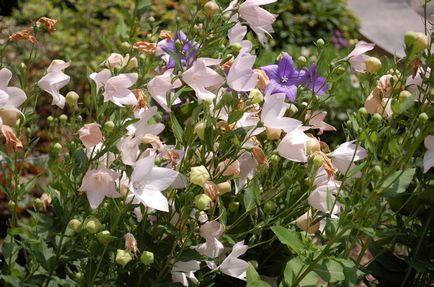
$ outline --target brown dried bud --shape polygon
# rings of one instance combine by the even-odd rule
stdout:
[[[234,59],[233,58],[229,60],[222,65],[222,67],[227,73],[229,70],[232,66],[234,62]]]
[[[129,233],[128,233],[124,235],[125,241],[125,249],[134,255],[138,252],[137,243],[137,242],[133,234]]]
[[[32,33],[32,31],[28,29],[24,29],[24,30],[17,32],[9,36],[9,40],[14,41],[18,41],[25,40],[31,42],[32,44],[36,44],[37,43],[37,39],[36,38]]]
[[[218,187],[215,183],[211,181],[208,181],[204,184],[203,189],[205,194],[211,198],[213,202],[217,202],[218,200],[219,195],[219,191]]]
[[[144,41],[140,41],[133,44],[133,48],[138,49],[140,52],[151,55],[155,54],[156,49],[156,45],[157,44]]]
[[[6,140],[6,144],[9,150],[11,150],[15,151],[15,150],[23,148],[23,144],[22,143],[17,137],[14,131],[10,126],[6,125],[2,125],[1,130]]]
[[[142,89],[134,89],[132,91],[136,98],[138,102],[138,104],[132,107],[133,111],[137,110],[141,108],[147,108],[147,97]]]
[[[258,87],[263,90],[265,90],[270,81],[269,77],[266,74],[262,69],[254,69],[254,71],[258,76]]]
[[[57,20],[45,17],[40,17],[36,22],[36,26],[39,27],[42,25],[44,25],[47,30],[52,33],[56,31],[56,27],[55,26],[57,22]]]
[[[264,166],[268,168],[269,167],[269,163],[266,157],[264,152],[263,152],[262,148],[258,147],[254,146],[256,147],[252,147],[251,152],[254,157],[259,164]]]
[[[177,164],[177,162],[180,158],[180,154],[173,150],[168,150],[166,156],[165,154],[165,158],[169,160],[170,161],[173,168],[175,168]]]

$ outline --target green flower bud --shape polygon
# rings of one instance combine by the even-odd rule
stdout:
[[[429,47],[429,43],[428,36],[423,33],[419,32],[410,31],[405,33],[404,38],[404,42],[406,46],[415,50],[413,51],[417,53],[421,52]]]
[[[305,66],[307,62],[307,61],[306,57],[302,56],[299,56],[297,59],[297,64],[300,66]]]
[[[124,250],[118,249],[117,251],[115,260],[117,264],[122,265],[120,266],[125,267],[132,259],[132,257],[130,253]]]
[[[324,160],[323,156],[322,156],[318,154],[314,156],[312,162],[313,162],[313,166],[317,169],[321,167],[323,165],[324,161]]]
[[[68,118],[68,116],[64,114],[63,114],[59,116],[59,119],[62,124],[65,124],[67,122]]]
[[[104,230],[96,234],[97,239],[101,244],[106,245],[112,240],[111,234],[110,231],[106,230]]]
[[[98,232],[102,229],[102,225],[98,219],[96,218],[91,218],[86,221],[85,226],[86,231],[90,233],[90,234],[94,234]]]
[[[16,209],[16,203],[13,201],[11,200],[8,202],[8,206],[11,211]]]
[[[83,273],[79,272],[77,272],[75,276],[77,281],[81,281],[83,278]]]
[[[323,39],[319,38],[316,42],[316,46],[319,47],[323,47],[325,45],[325,41]]]
[[[43,205],[43,203],[41,199],[40,198],[36,198],[35,200],[34,198],[34,206],[36,209],[40,209]]]
[[[429,118],[427,114],[424,112],[420,114],[419,113],[418,119],[419,117],[419,121],[423,124],[427,122]]]
[[[343,75],[346,71],[346,69],[344,67],[340,66],[338,67],[337,68],[337,73],[339,76]]]
[[[62,149],[62,145],[59,143],[55,143],[52,147],[52,152],[56,154],[60,152]]]
[[[366,109],[367,108],[361,107],[358,111],[359,114],[363,116],[367,115],[368,113]]]
[[[381,69],[382,65],[381,61],[378,58],[374,57],[369,57],[365,62],[367,72],[374,74],[378,72]]]
[[[201,166],[192,167],[190,173],[190,179],[191,183],[196,184],[202,187],[204,186],[205,182],[209,180],[210,176],[205,166],[201,165]]]
[[[267,214],[273,214],[271,213],[275,212],[276,208],[277,207],[275,203],[271,201],[267,201],[264,205],[264,212]]]
[[[48,123],[52,123],[54,120],[55,119],[51,116],[48,116],[47,119]]]
[[[237,43],[233,43],[235,44],[231,44],[231,46],[234,52],[238,53],[241,49],[242,48],[241,44]]]
[[[120,48],[121,52],[125,53],[129,52],[130,48],[131,50],[131,45],[127,42],[122,42]]]
[[[271,156],[270,160],[273,166],[276,166],[280,161],[280,156],[276,154],[275,154],[271,155]]]
[[[229,211],[233,213],[236,213],[238,211],[240,203],[237,201],[232,201],[229,205]]]
[[[405,101],[407,99],[411,97],[412,97],[412,95],[409,91],[405,90],[404,90],[400,92],[399,97],[399,102],[401,103]]]
[[[254,103],[258,104],[261,103],[264,99],[264,97],[261,91],[257,89],[252,89],[249,94],[249,98],[253,104]]]
[[[208,208],[209,207],[212,200],[208,195],[204,194],[199,194],[201,195],[196,195],[194,199],[194,205],[200,210],[204,210]]]
[[[373,169],[373,174],[377,177],[383,176],[382,175],[382,169],[379,165],[375,165]]]
[[[204,135],[206,127],[206,123],[204,122],[200,122],[196,124],[194,128],[194,133],[202,140],[204,140]]]
[[[379,113],[375,113],[372,117],[373,122],[375,123],[379,123],[381,122],[383,118],[382,117]]]
[[[215,1],[208,1],[204,6],[204,14],[209,17],[214,15],[218,12],[219,8],[219,7]]]
[[[71,91],[67,93],[65,98],[66,102],[70,108],[75,109],[77,109],[78,108],[77,103],[78,105],[79,96],[75,91]]]
[[[112,121],[108,121],[104,123],[104,129],[109,132],[113,131],[113,130],[115,126],[114,122]]]
[[[141,256],[140,259],[141,262],[146,266],[152,265],[152,264],[154,261],[154,254],[152,252],[148,251],[144,251]]]
[[[79,232],[81,230],[81,226],[82,224],[80,220],[76,219],[71,219],[73,220],[70,220],[68,224],[68,228],[69,228],[74,231],[77,232]]]
[[[20,62],[20,69],[25,70],[27,69],[27,65],[26,64],[22,62],[21,64]]]

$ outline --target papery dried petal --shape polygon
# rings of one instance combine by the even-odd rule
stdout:
[[[37,43],[37,39],[36,38],[32,33],[32,31],[28,29],[24,29],[24,30],[17,32],[9,36],[9,40],[14,41],[18,41],[25,40],[31,42],[32,44],[36,44]]]
[[[124,235],[125,241],[125,249],[127,250],[134,255],[138,252],[137,243],[137,242],[133,234],[129,233],[128,233]]]
[[[136,98],[138,103],[137,104],[137,105],[132,106],[132,110],[134,111],[142,108],[146,109],[148,105],[147,98],[147,97],[142,89],[133,89],[132,91]]]
[[[15,150],[23,148],[23,144],[22,143],[17,137],[14,131],[10,126],[6,125],[2,125],[1,127],[1,131],[3,134],[6,140],[6,144],[8,148],[9,149],[15,151]]]
[[[46,27],[49,32],[54,32],[56,31],[56,27],[55,26],[58,20],[53,19],[46,17],[40,17],[36,22],[36,26],[39,27],[40,25],[44,25]]]
[[[133,44],[133,48],[137,49],[141,52],[150,55],[155,54],[156,50],[156,45],[157,44],[144,41],[140,41]]]
[[[252,147],[251,152],[254,157],[259,164],[264,166],[268,168],[269,167],[269,163],[263,150],[259,147]]]

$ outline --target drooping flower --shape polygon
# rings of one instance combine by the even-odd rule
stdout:
[[[136,203],[142,203],[145,207],[149,207],[158,210],[168,212],[169,208],[168,200],[161,192],[169,187],[175,180],[178,176],[178,172],[171,169],[154,166],[155,154],[151,154],[137,161],[134,165],[134,169],[131,176],[130,189],[127,199],[128,202]]]
[[[129,88],[137,82],[138,74],[136,73],[125,73],[117,75],[112,77],[109,69],[104,69],[98,73],[92,73],[89,77],[96,82],[97,90],[104,86],[104,90],[103,94],[104,98],[104,102],[111,101],[116,105],[122,107],[125,105],[137,105],[138,102],[136,97],[133,92]]]
[[[26,95],[23,90],[15,87],[8,87],[9,82],[12,77],[11,71],[6,68],[0,69],[0,110],[6,112],[11,111],[16,113],[21,112],[17,108],[27,99]],[[16,124],[14,122],[9,124]],[[6,120],[2,120],[6,122]],[[1,121],[1,115],[0,118]]]
[[[181,80],[177,79],[172,82],[173,77],[172,73],[174,69],[168,69],[161,75],[157,76],[150,80],[147,87],[149,92],[151,96],[165,111],[170,112],[171,110],[169,104],[179,104],[181,101],[178,99],[174,99],[173,103],[167,102],[167,94],[170,90],[170,93],[169,99],[172,98],[173,90],[182,86]]]
[[[242,48],[237,56],[234,61],[227,75],[227,82],[229,87],[236,91],[240,92],[244,91],[244,92],[252,90],[256,85],[258,81],[258,76],[253,70],[253,66],[256,60],[256,56],[249,54],[252,47],[252,43],[248,40],[242,41]]]
[[[229,44],[230,43],[231,45],[236,44],[241,44],[242,41],[247,33],[247,27],[240,24],[242,23],[238,22],[228,31]]]
[[[79,137],[82,142],[86,147],[87,148],[91,148],[102,142],[103,137],[102,133],[100,129],[100,125],[96,123],[92,123],[90,124],[86,124],[78,131],[79,135]]]
[[[290,102],[295,102],[297,95],[297,86],[306,82],[308,74],[305,70],[297,70],[294,65],[292,58],[287,53],[283,53],[281,59],[277,65],[269,65],[261,68],[263,69],[271,81],[267,86],[265,92],[271,91],[272,94],[280,93],[284,93]]]
[[[434,167],[434,136],[432,135],[430,135],[426,137],[424,141],[424,144],[427,149],[427,150],[425,153],[423,160],[424,169],[424,173],[429,172],[427,171],[433,167]]]
[[[262,45],[264,45],[266,41],[266,35],[274,32],[272,25],[276,19],[276,15],[272,14],[259,6],[276,2],[278,0],[247,0],[239,6],[239,14],[242,19],[246,20],[249,25],[253,31],[257,34],[258,38]]]
[[[391,100],[390,96],[391,96],[392,89],[391,80],[393,76],[389,74],[384,75],[378,80],[377,85],[367,98],[366,98],[364,106],[366,108],[367,112],[371,114],[378,113],[383,116],[387,116],[388,117],[392,115]]]
[[[221,272],[225,274],[242,280],[246,280],[246,274],[248,263],[244,260],[237,258],[247,252],[248,246],[244,245],[244,241],[240,241],[233,246],[232,251],[223,261],[218,268]]]
[[[310,70],[307,71],[308,77],[307,75],[307,80],[306,84],[308,88],[312,91],[312,93],[319,96],[323,96],[328,88],[328,85],[326,84],[326,80],[325,78],[320,76],[318,72],[315,64],[312,64]]]
[[[314,111],[308,110],[306,114],[305,119],[308,120],[308,124],[312,126],[312,128],[320,129],[319,130],[318,135],[322,135],[324,131],[336,131],[336,128],[324,122],[325,117],[327,116],[327,112],[325,111]]]
[[[423,78],[429,79],[430,78],[431,70],[430,68],[426,68],[426,73],[423,68],[419,67],[417,70],[415,75],[410,75],[407,79],[405,85],[408,91],[415,95],[418,101],[422,101],[423,99],[423,93],[420,92],[421,89],[423,91],[428,89],[426,82],[425,84]]]
[[[371,43],[368,43],[364,41],[359,41],[356,45],[354,49],[352,50],[348,56],[343,59],[347,60],[351,65],[351,66],[356,72],[363,73],[367,70],[366,63],[365,63],[368,59],[369,61],[369,56],[365,55],[365,53],[375,48],[375,44]]]
[[[58,107],[63,109],[65,104],[65,98],[59,91],[60,89],[68,84],[70,80],[70,76],[66,75],[63,70],[70,66],[70,62],[65,62],[62,60],[53,60],[47,70],[47,74],[42,78],[38,82],[38,86],[42,89],[48,93],[52,95],[53,98],[52,105],[57,105]]]
[[[181,31],[176,33],[174,39],[167,39],[160,43],[159,47],[160,51],[159,53],[161,54],[161,50],[165,52],[168,56],[167,68],[170,69],[175,68],[176,62],[173,56],[175,54],[183,67],[189,66],[194,62],[196,54],[200,45],[195,42],[188,39],[184,32]],[[158,48],[157,51],[158,54]]]
[[[277,149],[280,155],[285,158],[292,161],[299,162],[307,162],[308,156],[308,144],[311,139],[316,140],[306,135],[304,131],[309,128],[307,127],[300,126],[286,134],[285,136],[279,144]]]
[[[108,168],[103,167],[96,170],[94,169],[87,171],[84,177],[79,191],[87,192],[86,193],[89,202],[92,209],[96,209],[101,203],[105,197],[116,198],[122,196],[116,191],[116,187],[115,183],[120,176],[120,174]]]
[[[264,103],[261,114],[261,120],[264,124],[265,127],[273,129],[281,129],[287,133],[291,132],[298,127],[303,124],[298,120],[283,116],[288,108],[288,104],[285,103],[285,94],[281,93],[276,94],[272,94],[269,90],[264,99]]]
[[[200,261],[192,260],[184,262],[180,261],[176,262],[173,267],[171,272],[172,276],[172,279],[173,283],[180,283],[184,286],[189,286],[189,279],[193,284],[197,284],[198,282],[197,278],[195,277],[194,272],[200,269]]]
[[[207,222],[203,224],[200,228],[200,234],[206,241],[206,242],[195,247],[195,250],[200,254],[211,258],[215,258],[219,256],[223,252],[224,248],[223,244],[217,239],[222,235],[224,230],[224,226],[217,221],[210,221],[212,222]]]
[[[48,31],[52,33],[56,31],[56,27],[55,26],[57,22],[57,20],[45,17],[40,17],[36,22],[36,26],[39,27],[42,25],[44,25],[44,26]]]
[[[198,58],[188,70],[183,73],[182,78],[184,82],[192,88],[195,92],[197,98],[201,101],[212,101],[216,96],[215,94],[207,90],[206,88],[219,85],[223,83],[224,79],[222,76],[208,66],[214,66],[220,63],[220,59],[202,58]]]

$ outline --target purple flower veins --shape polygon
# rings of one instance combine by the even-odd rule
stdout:
[[[171,54],[176,54],[182,65],[184,67],[188,65],[189,67],[193,63],[195,59],[195,55],[199,47],[197,43],[191,40],[189,40],[187,36],[181,31],[176,33],[175,38],[167,41],[166,45],[162,47],[162,50],[170,55],[169,60],[167,64],[168,69],[174,68],[176,64],[175,60]]]

